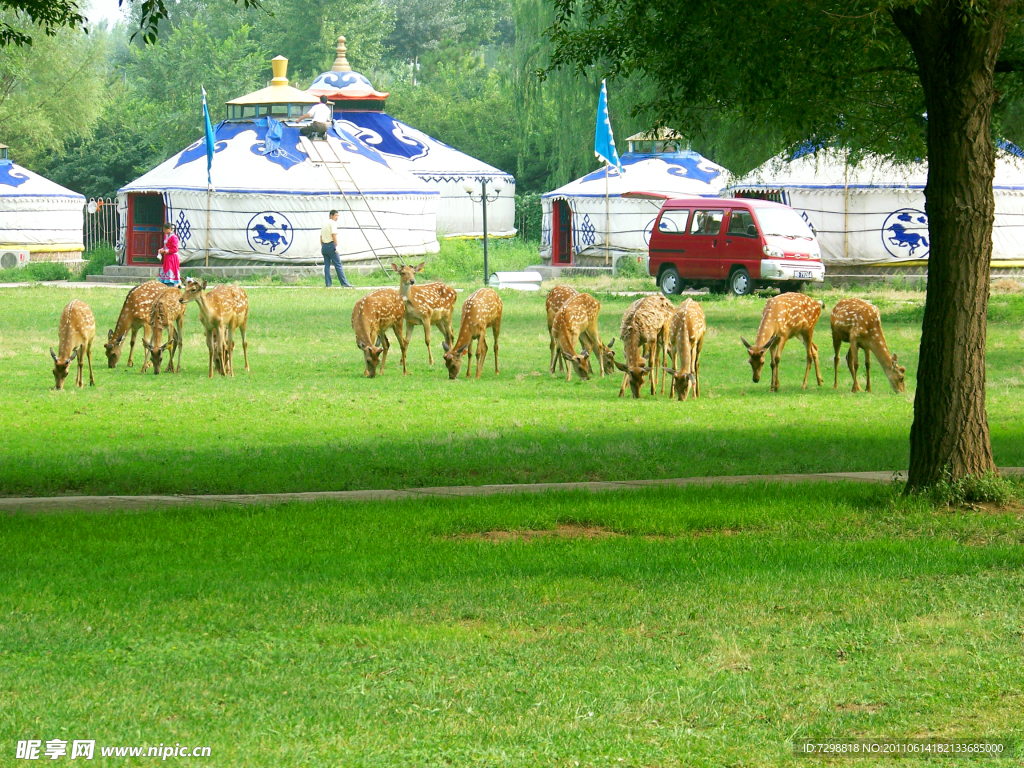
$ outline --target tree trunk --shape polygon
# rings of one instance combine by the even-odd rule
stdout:
[[[960,1],[939,1],[893,12],[893,19],[915,52],[927,108],[928,178],[925,193],[930,236],[928,278],[911,439],[908,490],[917,490],[947,477],[954,479],[995,471],[986,412],[985,346],[994,214],[993,184],[995,153],[991,131],[991,113],[996,97],[993,81],[995,63],[1005,37],[1004,2],[990,2],[988,14],[965,19],[971,12]]]

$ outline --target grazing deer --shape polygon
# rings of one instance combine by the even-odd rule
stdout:
[[[627,383],[634,398],[638,398],[647,374],[657,370],[663,358],[671,320],[675,307],[668,299],[659,294],[638,299],[627,310],[622,319],[619,336],[623,342],[624,364],[616,362],[615,366],[625,374],[618,395],[623,396]],[[656,375],[651,376],[651,395],[656,393]],[[664,375],[661,383],[664,389]]]
[[[570,381],[573,369],[582,380],[589,380],[592,373],[590,358],[592,353],[596,348],[599,359],[601,377],[606,373],[604,354],[607,347],[601,342],[598,329],[598,321],[601,305],[593,296],[585,293],[578,293],[565,302],[554,318],[551,331],[559,346],[559,355],[573,367],[566,366],[566,382]],[[584,350],[582,354],[576,353],[576,345],[581,339]]]
[[[200,309],[200,320],[206,332],[209,355],[209,378],[213,378],[214,360],[216,356],[219,373],[233,377],[232,357],[234,344],[233,333],[236,328],[240,330],[246,371],[248,371],[246,331],[248,312],[248,299],[243,289],[233,285],[219,285],[206,294],[207,281],[188,278],[179,301],[183,306],[194,299]]]
[[[461,312],[460,331],[453,346],[444,341],[444,361],[449,373],[450,380],[457,379],[462,363],[462,357],[469,349],[474,339],[479,339],[476,352],[477,358],[477,367],[476,378],[480,378],[483,364],[487,351],[485,333],[488,327],[492,328],[494,347],[495,374],[499,376],[499,363],[498,358],[500,329],[502,317],[503,303],[496,291],[487,286],[479,289],[464,301]],[[472,352],[470,349],[466,377],[469,378],[472,366]]]
[[[812,339],[815,326],[824,307],[824,303],[799,293],[783,293],[768,300],[764,308],[755,343],[751,345],[741,336],[741,341],[747,349],[755,383],[759,382],[766,352],[770,350],[772,375],[771,391],[779,391],[779,362],[787,339],[799,336],[806,346],[806,367],[802,387],[806,389],[809,372],[813,362],[819,387],[823,384],[818,359],[818,349]]]
[[[108,340],[104,345],[109,368],[115,368],[121,355],[123,341],[128,331],[131,331],[129,356],[126,365],[132,368],[134,348],[139,328],[143,329],[143,340],[148,339],[151,333],[150,318],[153,303],[168,287],[158,281],[148,281],[131,289],[124,302],[114,329],[108,331]]]
[[[74,299],[62,311],[59,327],[59,352],[55,353],[51,345],[50,352],[54,362],[53,372],[56,390],[62,390],[64,382],[68,375],[71,362],[78,357],[78,366],[76,380],[76,387],[84,387],[84,364],[87,357],[89,368],[89,386],[95,385],[91,361],[91,349],[95,334],[95,321],[91,309],[82,301]]]
[[[433,282],[420,286],[415,285],[415,275],[423,271],[424,263],[414,266],[407,265],[400,267],[392,262],[392,269],[400,275],[400,293],[406,305],[405,318],[405,335],[408,343],[413,326],[423,325],[430,366],[434,364],[430,339],[431,325],[437,326],[444,336],[444,341],[450,345],[454,339],[452,316],[457,296],[455,290],[441,282]]]
[[[388,288],[382,288],[365,295],[357,301],[352,311],[351,324],[356,336],[357,346],[363,353],[366,367],[364,373],[365,377],[374,378],[378,371],[383,375],[387,355],[390,345],[386,333],[389,329],[393,331],[400,345],[403,374],[407,374],[406,357],[408,337],[403,334],[402,324],[406,317],[407,305],[398,291]]]
[[[181,355],[183,344],[183,321],[187,306],[181,302],[182,292],[177,288],[169,287],[153,302],[150,319],[151,334],[149,339],[143,339],[143,344],[149,355],[156,376],[161,372],[163,352],[171,346],[169,373],[175,373],[174,357],[176,352],[178,356],[177,371],[181,370]],[[168,341],[161,346],[162,334],[166,327],[168,334]]]
[[[894,391],[905,392],[905,367],[898,365],[896,354],[890,354],[881,326],[880,313],[876,306],[857,298],[847,298],[837,303],[832,312],[830,319],[834,350],[834,389],[838,387],[838,370],[840,347],[844,341],[850,344],[846,360],[853,379],[852,392],[860,392],[857,375],[859,364],[859,349],[864,348],[866,374],[867,378],[866,391],[871,393],[870,356],[872,352],[881,364]]]
[[[668,357],[671,365],[665,371],[673,377],[669,393],[670,399],[674,392],[680,401],[686,400],[692,387],[696,398],[700,398],[699,364],[706,328],[705,315],[700,305],[692,300],[688,299],[677,308],[671,320],[669,336]]]
[[[578,294],[577,290],[567,285],[556,285],[549,291],[546,302],[547,325],[550,339],[549,348],[550,353],[549,372],[555,373],[557,363],[559,370],[567,368],[562,357],[557,350],[558,344],[553,329],[554,319],[558,312],[566,302]]]

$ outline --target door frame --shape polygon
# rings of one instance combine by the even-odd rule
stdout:
[[[160,193],[132,192],[127,195],[127,203],[125,241],[126,265],[133,266],[161,266],[161,261],[158,255],[151,255],[147,253],[138,254],[134,246],[134,236],[136,232],[154,235],[159,239],[162,235],[162,222],[154,227],[146,225],[141,226],[137,230],[134,220],[135,199],[140,196],[153,197],[160,197],[164,214],[163,219],[166,214],[166,203]]]
[[[552,210],[552,266],[560,266],[572,265],[574,258],[572,234],[572,226],[573,212],[567,200],[554,200]],[[563,234],[561,222],[562,205],[567,215],[567,231]],[[562,245],[562,237],[565,236],[568,247],[568,252],[563,254]]]

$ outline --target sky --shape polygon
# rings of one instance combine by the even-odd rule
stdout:
[[[118,0],[90,0],[86,14],[87,19],[93,24],[98,26],[101,23],[108,27],[112,25],[121,18],[122,9],[119,9]],[[126,1],[123,8],[127,9],[127,0]]]

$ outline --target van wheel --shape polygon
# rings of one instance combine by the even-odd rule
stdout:
[[[743,296],[751,293],[753,286],[749,273],[745,268],[739,267],[729,276],[728,285],[729,292],[737,296]]]
[[[662,272],[659,279],[659,286],[663,294],[670,296],[680,293],[682,288],[679,274],[677,270],[674,266],[668,266]]]

